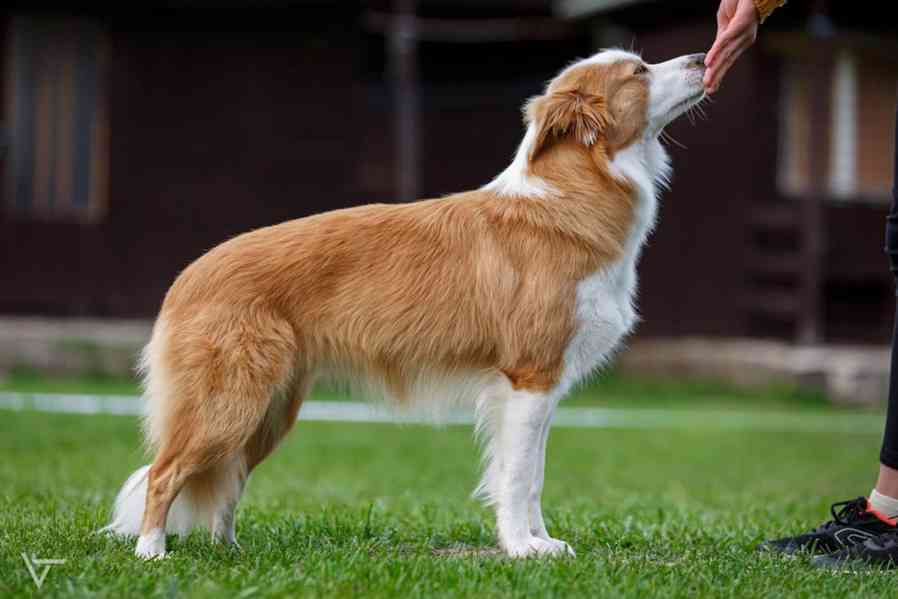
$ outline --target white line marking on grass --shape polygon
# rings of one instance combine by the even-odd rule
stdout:
[[[681,410],[604,408],[592,407],[560,407],[555,414],[553,426],[568,428],[596,428],[630,430],[684,429],[689,430],[726,430],[795,433],[808,432],[850,434],[881,434],[884,418],[878,414],[801,411],[744,411],[713,409],[705,410],[687,409]],[[88,395],[0,392],[0,409],[78,414],[142,415],[145,404],[136,396]],[[320,401],[310,400],[303,403],[299,416],[300,421],[431,424],[435,418],[415,412],[396,412],[385,406],[349,401]],[[466,410],[452,410],[436,421],[445,425],[470,425],[473,421],[471,412]]]

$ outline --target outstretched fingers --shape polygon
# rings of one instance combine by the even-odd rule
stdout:
[[[730,3],[722,3],[717,16],[718,29],[715,40],[705,59],[706,70],[703,82],[708,93],[712,93],[717,90],[722,80],[728,71],[743,52],[754,43],[757,35],[758,21],[758,15],[753,2],[749,1],[740,1],[735,7]]]
[[[731,40],[726,40],[726,45],[722,45],[714,59],[714,62],[709,62],[709,65],[705,73],[703,82],[706,89],[709,93],[716,92],[723,78],[735,63],[738,58],[749,48],[754,41],[754,35],[744,34]]]

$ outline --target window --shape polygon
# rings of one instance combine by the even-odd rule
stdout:
[[[860,57],[847,48],[836,53],[830,67],[824,74],[829,97],[822,100],[814,96],[819,87],[805,61],[788,58],[783,73],[783,90],[781,120],[779,187],[787,195],[796,195],[810,192],[821,186],[830,198],[843,201],[887,202],[891,196],[893,168],[895,106],[898,99],[898,64]],[[814,145],[812,127],[824,127],[823,137],[827,143]],[[819,181],[813,181],[812,165],[815,161],[822,165]],[[815,112],[823,118],[822,122],[814,117]]]
[[[105,76],[108,48],[106,37],[96,23],[83,19],[35,17],[16,17],[11,20],[6,51],[7,61],[4,87],[6,91],[4,123],[6,130],[4,209],[17,217],[91,222],[100,219],[105,212],[108,190],[108,129]]]

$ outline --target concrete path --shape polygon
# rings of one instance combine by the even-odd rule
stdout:
[[[627,430],[725,430],[794,433],[865,434],[882,434],[883,416],[872,413],[841,413],[834,411],[772,411],[627,409],[588,407],[566,407],[562,405],[556,412],[552,426],[571,428],[597,428]],[[427,414],[395,412],[383,406],[351,401],[309,401],[303,404],[299,417],[301,421],[376,423],[394,423],[468,425],[473,421],[472,412],[465,410],[453,410],[436,420]],[[79,414],[140,415],[144,404],[135,396],[107,396],[0,392],[0,409]]]

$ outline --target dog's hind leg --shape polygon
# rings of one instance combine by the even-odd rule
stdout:
[[[210,511],[212,519],[210,524],[213,540],[237,546],[235,529],[236,523],[235,511],[245,487],[248,477],[252,470],[272,452],[293,427],[302,403],[311,385],[311,377],[294,375],[294,381],[286,393],[278,394],[269,405],[267,412],[257,428],[246,443],[240,456],[223,465],[210,471],[212,476],[207,484],[212,492],[208,493],[214,504]]]
[[[235,510],[244,489],[248,474],[243,457],[239,455],[191,478],[184,492],[190,495],[193,505],[200,506],[200,510],[208,519],[207,524],[212,536],[213,540],[237,546],[235,527]]]
[[[253,320],[232,322],[220,329],[202,330],[200,335],[173,337],[163,364],[169,365],[170,397],[162,406],[165,412],[154,417],[160,431],[158,452],[149,470],[144,511],[136,552],[141,557],[154,557],[164,554],[166,523],[172,502],[184,488],[191,522],[200,521],[220,530],[225,538],[233,537],[233,507],[239,498],[247,470],[243,449],[262,424],[278,391],[288,385],[296,356],[292,330],[286,323],[256,313]]]
[[[145,507],[136,552],[140,557],[154,557],[164,554],[166,522],[172,502],[183,491],[186,506],[190,513],[186,518],[189,527],[200,522],[215,528],[214,514],[221,506],[237,501],[245,476],[239,451],[265,413],[260,409],[255,419],[249,414],[248,430],[241,435],[238,430],[216,431],[197,414],[192,417],[182,414],[178,419],[182,426],[176,436],[170,439],[164,439],[159,451],[149,471]]]
[[[278,445],[294,426],[301,406],[312,387],[314,380],[313,376],[298,373],[294,374],[293,381],[287,392],[272,402],[264,418],[257,429],[247,442],[244,451],[247,473],[249,473],[273,452]]]
[[[187,519],[190,523],[204,523],[229,541],[233,535],[233,509],[242,491],[246,475],[246,467],[241,451],[264,417],[269,399],[261,395],[250,397],[245,396],[229,399],[247,403],[239,418],[225,416],[222,420],[227,422],[216,423],[214,411],[185,410],[172,416],[179,426],[171,437],[163,439],[158,453],[149,471],[145,509],[136,552],[143,557],[153,557],[164,553],[166,521],[169,509],[175,498],[184,489],[186,504],[191,512]]]

